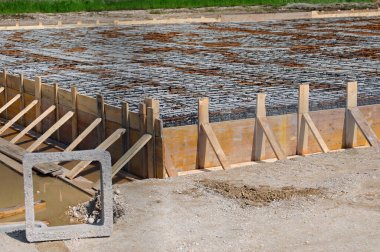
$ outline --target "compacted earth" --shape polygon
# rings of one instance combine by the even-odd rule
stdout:
[[[1,251],[196,251],[378,251],[380,244],[380,152],[372,148],[361,148],[304,157],[299,157],[273,163],[261,163],[225,171],[206,172],[163,180],[150,179],[116,186],[115,190],[119,193],[119,199],[125,210],[125,214],[115,222],[113,235],[108,238],[98,238],[30,244],[26,242],[24,233],[0,234]]]

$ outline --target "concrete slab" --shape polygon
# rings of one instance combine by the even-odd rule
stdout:
[[[112,203],[112,188],[111,165],[111,158],[109,152],[98,150],[87,150],[85,151],[66,152],[56,153],[29,153],[25,154],[23,159],[24,179],[25,208],[26,226],[26,237],[29,242],[46,241],[94,237],[100,237],[111,236],[113,224]],[[96,224],[85,224],[65,226],[45,227],[39,227],[34,224],[36,224],[33,204],[34,200],[33,188],[32,169],[36,164],[62,162],[76,160],[87,161],[85,160],[98,161],[101,165],[101,199],[102,205],[101,222]]]

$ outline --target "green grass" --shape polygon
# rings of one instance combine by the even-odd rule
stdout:
[[[267,5],[278,6],[285,5],[289,3],[327,3],[356,2],[371,2],[371,0],[0,0],[0,14],[36,13],[34,12],[51,13],[66,12],[89,11],[122,10],[150,9],[169,8],[189,8],[221,6],[235,6],[258,5]]]

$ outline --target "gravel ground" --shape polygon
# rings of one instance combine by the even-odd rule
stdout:
[[[366,148],[295,158],[290,160],[258,164],[226,171],[211,172],[165,180],[148,180],[129,183],[118,187],[126,205],[126,215],[115,224],[113,236],[109,238],[74,240],[62,242],[27,244],[22,242],[22,235],[17,239],[1,234],[2,251],[34,251],[48,251],[54,249],[59,251],[235,251],[378,251],[380,244],[380,153],[371,148]],[[297,189],[316,188],[324,192],[320,194],[306,195],[285,200],[275,200],[265,206],[254,206],[244,203],[238,193],[236,198],[226,197],[201,181],[205,179],[236,187],[249,188],[263,187],[270,188],[292,187]]]

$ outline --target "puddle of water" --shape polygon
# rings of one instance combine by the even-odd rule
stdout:
[[[66,225],[70,224],[70,218],[64,214],[70,205],[72,206],[85,201],[89,200],[89,196],[82,192],[65,183],[59,179],[51,177],[44,177],[33,174],[34,194],[34,201],[42,200],[46,201],[47,204],[45,209],[38,210],[35,212],[36,220],[49,222],[49,226]],[[24,205],[23,181],[23,177],[6,166],[0,163],[0,208],[7,208],[18,205]],[[14,221],[24,221],[24,215],[18,215],[16,216],[0,219],[0,223]]]

